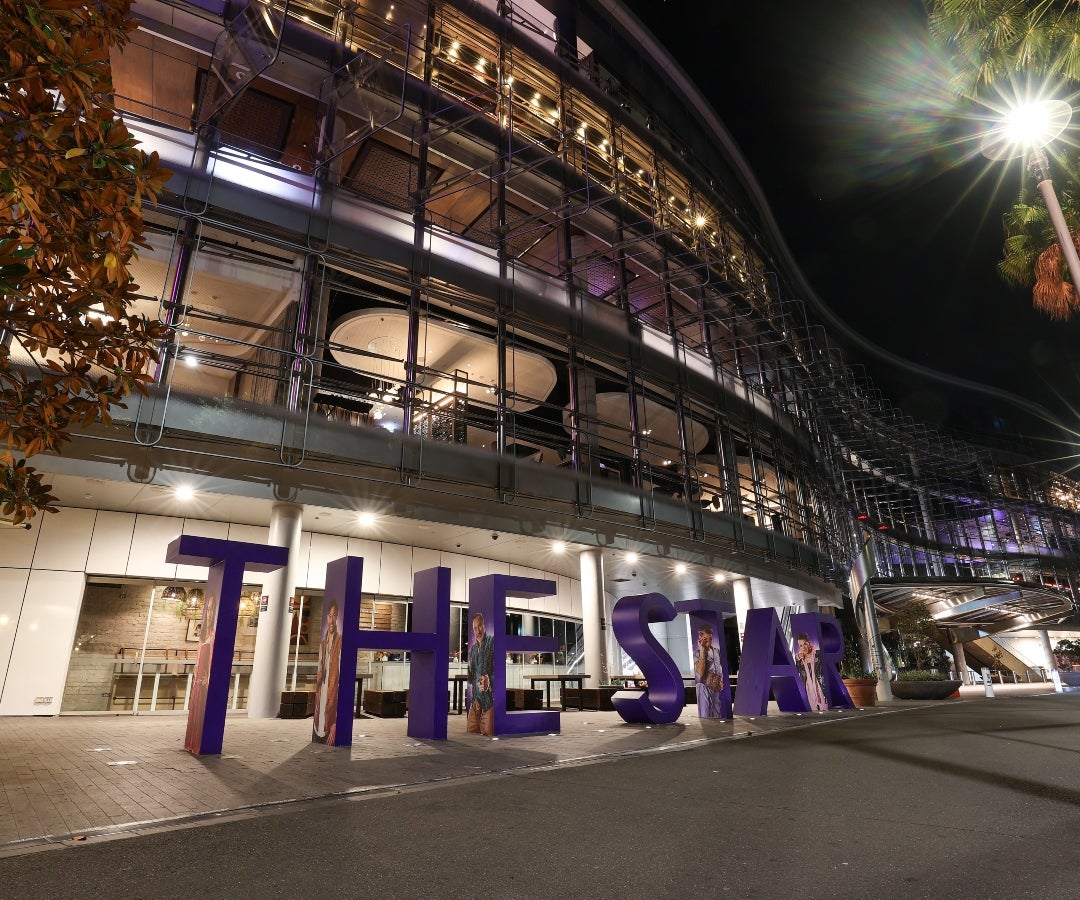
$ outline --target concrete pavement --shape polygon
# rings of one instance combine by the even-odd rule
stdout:
[[[194,757],[182,749],[185,718],[176,714],[74,716],[0,719],[0,856],[18,855],[52,845],[117,833],[140,833],[221,814],[322,797],[379,793],[432,784],[467,780],[490,774],[586,764],[630,755],[682,749],[785,729],[840,722],[855,717],[893,713],[927,704],[897,701],[872,708],[802,716],[772,712],[768,717],[738,718],[730,722],[700,720],[689,706],[676,725],[655,727],[625,724],[615,713],[563,712],[561,734],[493,739],[466,735],[464,716],[451,716],[447,742],[419,741],[407,737],[405,719],[358,719],[352,748],[328,748],[310,743],[310,720],[251,720],[241,713],[229,717],[221,757]],[[998,696],[1048,693],[1049,685],[996,685]],[[964,699],[982,699],[983,688],[964,688]]]
[[[978,699],[898,706],[848,716],[770,717],[768,728],[697,739],[686,722],[652,743],[599,721],[567,723],[567,736],[607,748],[578,761],[568,755],[529,757],[521,739],[427,748],[446,757],[442,779],[369,789],[362,776],[377,763],[334,750],[352,770],[355,793],[268,805],[91,833],[81,842],[69,839],[39,844],[0,860],[0,898],[101,898],[273,897],[546,898],[776,898],[982,898],[1055,900],[1075,897],[1080,858],[1074,837],[1080,827],[1080,694],[1026,696],[1006,687],[994,701]],[[414,773],[418,758],[398,755],[411,742],[389,735],[391,756]],[[232,774],[217,765],[241,762],[223,759],[209,766],[219,780]],[[464,759],[481,761],[462,773]]]

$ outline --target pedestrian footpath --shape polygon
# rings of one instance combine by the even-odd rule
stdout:
[[[176,826],[198,820],[315,798],[396,792],[519,771],[605,762],[629,755],[686,750],[711,742],[742,739],[782,729],[840,724],[854,717],[894,713],[926,704],[896,701],[871,708],[815,714],[783,714],[772,705],[768,717],[736,717],[733,721],[700,720],[689,706],[677,723],[664,726],[628,725],[615,712],[563,712],[558,734],[488,738],[466,734],[464,716],[450,716],[447,741],[416,740],[406,735],[407,719],[357,719],[352,748],[330,748],[310,742],[311,720],[249,719],[243,712],[228,716],[221,756],[195,757],[182,749],[186,720],[180,713],[0,718],[0,856],[18,855],[61,843]],[[1050,685],[995,685],[998,695],[1048,694]],[[961,702],[985,700],[982,687],[962,689]]]

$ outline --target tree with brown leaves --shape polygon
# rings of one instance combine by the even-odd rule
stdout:
[[[129,313],[137,291],[127,267],[143,241],[142,203],[155,200],[168,174],[156,157],[140,150],[112,104],[110,48],[123,46],[135,25],[127,0],[0,0],[0,195],[0,436],[7,444],[0,454],[0,513],[14,524],[54,506],[50,488],[25,460],[39,452],[59,453],[74,429],[109,420],[109,410],[133,391],[143,392],[164,331],[160,323]]]

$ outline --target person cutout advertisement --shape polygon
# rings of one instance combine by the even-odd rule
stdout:
[[[324,634],[320,644],[319,660],[316,683],[316,694],[313,727],[313,741],[333,746],[336,732],[336,724],[340,670],[342,635],[338,625],[338,608],[336,600],[330,600],[326,613],[326,622]]]
[[[467,724],[467,733],[493,736],[494,720],[493,686],[494,640],[492,635],[486,633],[484,617],[477,613],[472,619],[473,639],[469,646],[468,669],[469,701]]]

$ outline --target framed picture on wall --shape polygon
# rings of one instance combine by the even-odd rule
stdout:
[[[199,640],[201,627],[201,619],[190,619],[187,624],[186,641],[189,642],[198,642]]]

